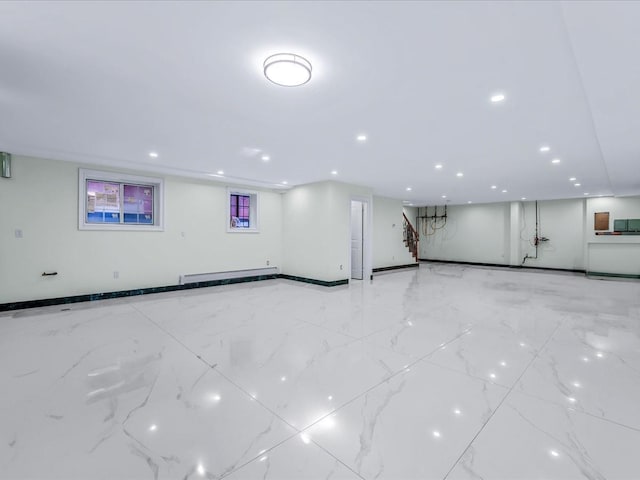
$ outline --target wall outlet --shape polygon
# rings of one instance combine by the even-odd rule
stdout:
[[[115,279],[119,279],[119,271],[114,271],[113,274],[113,278]]]
[[[181,237],[184,238],[186,237],[186,234],[183,230],[181,233]]]
[[[270,260],[267,260],[266,263],[267,266],[271,265],[270,264]]]
[[[23,238],[23,231],[20,229],[15,229],[14,234],[15,234],[15,238]]]
[[[339,266],[340,270],[343,270],[343,265],[342,264]]]

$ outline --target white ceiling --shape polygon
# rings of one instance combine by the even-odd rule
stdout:
[[[75,2],[44,2],[0,2],[0,150],[18,154],[215,179],[206,175],[224,169],[226,181],[272,186],[285,180],[294,185],[331,179],[373,187],[375,193],[426,205],[456,203],[567,198],[589,195],[640,195],[640,2],[477,2]],[[260,66],[268,54],[294,51],[313,63],[313,79],[303,87],[280,88],[265,79]],[[506,101],[494,105],[488,100],[496,92],[504,92]],[[548,155],[538,152],[543,143],[552,147]],[[362,132],[369,137],[364,144],[354,138]],[[568,177],[576,177],[582,186],[576,188]],[[263,152],[271,156],[269,163],[259,159]],[[148,156],[150,150],[160,153],[156,160]]]

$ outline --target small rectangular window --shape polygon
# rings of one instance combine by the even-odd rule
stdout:
[[[162,179],[80,169],[79,173],[80,191],[80,206],[79,229],[113,229],[136,230],[162,230],[162,213],[163,183]]]
[[[231,194],[231,209],[230,213],[231,219],[231,228],[250,228],[250,195],[235,194]]]
[[[258,232],[258,196],[257,192],[243,191],[228,189],[228,203],[227,230],[230,232]]]

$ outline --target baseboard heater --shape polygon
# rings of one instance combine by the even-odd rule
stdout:
[[[238,278],[255,277],[269,275],[278,275],[278,267],[267,267],[264,268],[240,270],[217,272],[194,274],[185,274],[179,276],[179,284],[182,285],[194,283],[224,280]]]

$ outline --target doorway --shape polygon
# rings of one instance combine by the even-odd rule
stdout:
[[[367,203],[356,200],[351,200],[351,279],[363,280],[364,276],[364,229]]]

